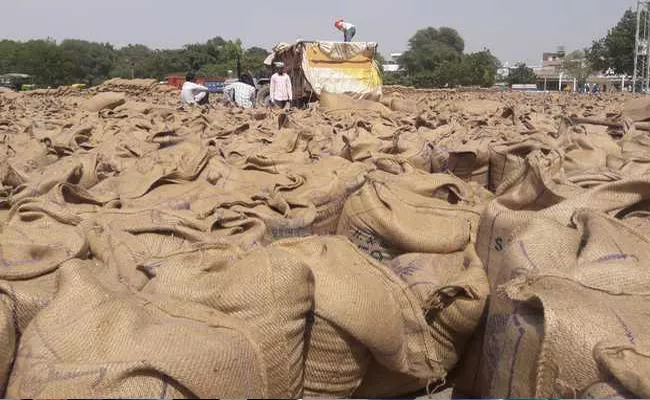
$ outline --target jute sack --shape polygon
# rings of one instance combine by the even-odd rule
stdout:
[[[536,212],[530,211],[517,211],[504,206],[499,199],[490,203],[481,216],[476,250],[486,269],[492,290],[519,275],[534,271],[561,270],[569,268],[573,264],[571,253],[579,244],[581,239],[571,226],[573,214],[579,209],[586,208],[605,213],[611,216],[625,215],[644,206],[650,193],[650,181],[629,179],[602,185],[578,194]],[[531,254],[540,255],[540,259],[531,259]]]
[[[10,306],[6,303],[5,296],[1,296],[0,299],[0,379],[0,392],[4,396],[6,386],[13,364],[15,350],[17,346],[17,340],[15,328],[12,318]]]
[[[539,210],[555,205],[566,199],[574,197],[584,192],[584,188],[572,182],[581,182],[587,179],[591,181],[601,178],[603,172],[595,173],[582,172],[583,175],[575,175],[570,178],[565,176],[563,167],[564,163],[563,157],[557,152],[544,153],[536,150],[526,156],[517,173],[510,175],[511,180],[508,185],[501,185],[497,190],[497,195],[500,203],[511,209],[528,210]],[[611,181],[607,177],[605,181]]]
[[[9,397],[127,397],[131,398],[246,397],[268,397],[267,380],[263,361],[254,337],[242,323],[214,310],[159,296],[133,295],[121,285],[102,273],[103,265],[75,260],[60,268],[58,293],[50,305],[34,319],[23,335],[7,392]]]
[[[377,170],[369,175],[366,184],[348,199],[339,222],[337,233],[347,237],[360,248],[379,261],[386,262],[401,254],[411,252],[440,253],[446,254],[464,250],[475,235],[482,206],[474,191],[468,184],[453,176],[441,174],[418,174],[394,176]],[[417,181],[418,187],[410,181]]]
[[[604,367],[616,380],[615,382],[608,382],[607,386],[611,387],[610,391],[605,395],[610,398],[614,398],[612,394],[621,396],[621,398],[646,398],[650,396],[650,383],[648,380],[649,361],[650,357],[648,350],[648,341],[644,337],[644,340],[637,340],[632,344],[619,340],[618,342],[610,340],[599,343],[596,347],[595,352],[595,356],[598,361],[600,366]]]
[[[271,196],[282,199],[292,208],[314,208],[316,212],[314,219],[310,224],[312,233],[322,235],[335,234],[343,207],[349,195],[359,189],[365,181],[365,176],[372,167],[361,163],[351,163],[339,157],[325,157],[312,164],[290,166],[285,173],[290,177],[297,177],[296,181],[301,180],[303,184],[294,188],[277,186],[270,191]],[[272,228],[273,224],[267,224]]]
[[[623,115],[628,118],[635,122],[646,121],[650,119],[650,101],[643,97],[633,99],[629,99],[625,102],[623,111]]]
[[[392,141],[382,140],[363,127],[358,126],[351,130],[344,132],[340,135],[341,146],[336,155],[353,162],[358,161],[365,161],[372,157],[372,153],[383,152],[388,152],[392,145]]]
[[[374,111],[385,114],[390,114],[390,109],[379,102],[361,99],[354,99],[350,96],[329,93],[325,91],[321,91],[319,106],[325,113],[359,111]]]
[[[417,102],[413,100],[408,100],[400,98],[393,98],[390,102],[389,106],[391,110],[396,111],[410,113],[412,114],[417,113],[418,109]]]
[[[126,100],[123,93],[106,92],[104,93],[100,93],[85,101],[83,108],[88,111],[93,112],[97,112],[106,109],[111,109],[115,108],[120,105],[124,104]]]
[[[393,373],[400,373],[425,381],[436,381],[444,377],[445,372],[433,359],[434,342],[429,332],[420,304],[401,279],[385,266],[374,262],[343,237],[315,237],[304,239],[294,239],[275,242],[271,247],[284,249],[302,259],[310,266],[314,279],[314,317],[308,326],[305,359],[305,397],[350,397],[357,390],[371,362],[380,364]],[[383,329],[374,329],[379,320]]]
[[[536,213],[523,211],[515,212],[499,205],[499,200],[491,203],[481,221],[477,250],[485,265],[492,290],[519,276],[528,276],[556,271],[565,272],[575,268],[575,256],[584,238],[571,226],[574,213],[581,207],[587,207],[614,215],[643,201],[643,194],[647,192],[647,181],[629,181],[604,185]],[[543,336],[543,316],[528,304],[514,303],[510,300],[496,296],[490,301],[489,316],[485,330],[482,356],[471,360],[465,360],[462,376],[466,377],[469,370],[478,371],[473,389],[467,380],[457,387],[461,393],[471,396],[501,395],[505,397],[534,397],[530,383],[531,376],[535,376],[535,364],[528,361],[517,361],[519,356],[514,350],[520,346],[527,349],[527,354],[538,354]],[[511,371],[501,366],[516,362],[518,367]]]
[[[109,178],[101,182],[90,190],[93,194],[103,196],[113,192],[125,198],[138,198],[150,191],[154,185],[169,182],[194,180],[200,173],[214,154],[214,149],[204,148],[199,141],[186,141],[177,145],[161,149],[137,160],[134,165],[124,171],[118,176]]]
[[[401,130],[397,130],[393,136],[393,147],[388,152],[399,156],[409,161],[416,168],[426,172],[432,172],[432,156],[433,152],[431,144],[417,132],[408,132]]]
[[[87,245],[81,231],[76,227],[61,221],[62,214],[48,211],[35,204],[18,204],[11,212],[8,220],[2,227],[0,234],[0,266],[0,342],[2,346],[0,353],[0,392],[4,393],[10,368],[14,359],[14,352],[20,336],[30,322],[50,301],[56,290],[56,269],[64,262],[75,257],[84,256]]]
[[[0,261],[4,267],[0,275],[0,279],[13,280],[24,280],[43,276],[57,269],[60,264],[71,259],[85,256],[88,245],[82,230],[76,226],[73,222],[68,220],[66,215],[57,213],[38,202],[29,202],[25,204],[20,204],[13,208],[10,214],[8,222],[3,226],[0,235],[0,247],[2,251]]]
[[[573,134],[571,137],[571,142],[568,146],[564,147],[565,154],[564,165],[565,170],[569,175],[576,171],[605,168],[607,164],[607,158],[610,156],[621,156],[621,147],[607,134],[601,134],[583,135]]]
[[[463,251],[450,254],[405,254],[393,260],[389,266],[409,287],[412,293],[418,298],[429,325],[429,331],[434,340],[433,359],[447,372],[452,370],[463,353],[470,337],[479,324],[486,304],[489,288],[486,275],[481,263],[476,254],[472,243]],[[428,382],[388,372],[382,366],[373,363],[360,388],[355,393],[355,397],[382,397],[403,395],[424,388]],[[400,379],[404,380],[404,384],[396,385]]]
[[[47,193],[51,188],[60,183],[78,183],[83,175],[83,163],[76,157],[65,157],[50,165],[42,167],[33,171],[26,175],[23,183],[13,189],[11,197],[12,204],[19,200],[31,197],[36,197]]]
[[[302,396],[304,367],[305,335],[307,316],[313,308],[313,277],[309,266],[302,260],[286,250],[277,248],[259,248],[245,254],[233,246],[198,244],[187,250],[183,250],[160,257],[152,257],[141,262],[139,267],[151,278],[141,292],[170,296],[185,301],[204,305],[245,321],[259,333],[259,347],[268,370],[269,398],[298,398]]]
[[[220,241],[218,236],[211,235],[210,230],[213,221],[199,221],[179,211],[172,211],[152,209],[106,209],[84,220],[80,225],[88,241],[90,254],[104,263],[109,271],[126,286],[141,289],[148,280],[146,274],[136,268],[139,263],[150,257],[163,256],[180,250],[189,249],[193,243],[212,243]]]
[[[0,393],[4,394],[20,337],[28,325],[39,312],[48,305],[56,291],[56,271],[42,276],[25,280],[10,280],[0,279],[0,342],[2,346],[0,353]]]
[[[547,138],[540,135],[523,140],[490,145],[489,168],[489,189],[494,192],[501,193],[516,184],[517,179],[521,175],[521,171],[524,167],[526,154],[527,155],[535,150],[540,150],[546,154],[550,153],[555,147]]]
[[[471,116],[489,116],[494,114],[503,106],[500,102],[491,100],[477,99],[470,100],[458,101],[452,104],[452,108],[453,108],[459,112]]]
[[[268,243],[283,238],[310,236],[314,234],[335,234],[343,205],[349,194],[360,187],[365,179],[365,173],[372,167],[359,163],[351,163],[339,157],[326,157],[314,163],[303,165],[296,165],[278,168],[278,174],[272,175],[267,182],[259,182],[257,194],[253,194],[252,182],[246,183],[246,190],[250,189],[250,197],[227,201],[221,196],[217,210],[239,215],[243,218],[254,218],[264,223],[266,230],[262,242]],[[285,176],[287,183],[282,183],[276,176]],[[274,185],[268,185],[274,178],[278,183]]]
[[[650,278],[648,240],[614,219],[590,210],[577,211],[573,219],[584,244],[572,270],[536,274],[527,278],[513,281],[503,288],[503,294],[516,303],[522,302],[537,312],[544,322],[543,339],[537,354],[526,347],[514,348],[515,371],[518,375],[517,365],[535,360],[536,369],[534,379],[530,382],[533,397],[574,397],[597,382],[617,382],[600,363],[607,365],[608,357],[620,360],[621,356],[613,356],[618,350],[647,343],[649,324],[645,315],[650,304],[650,292],[647,288]],[[648,365],[639,364],[625,368],[624,363],[613,377],[622,377],[619,381],[629,391],[641,397],[638,382],[624,378],[638,374],[645,377],[649,372],[642,369]],[[509,378],[511,382],[517,380],[517,376]]]

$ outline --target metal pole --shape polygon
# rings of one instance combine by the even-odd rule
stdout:
[[[637,20],[635,38],[635,57],[634,62],[633,83],[632,81],[633,87],[633,92],[636,93],[636,87],[638,72],[638,59],[639,53],[638,55],[640,40],[640,33],[641,11],[640,13],[641,7],[641,0],[639,0],[637,4]]]
[[[563,73],[560,73],[559,76],[559,90],[561,93],[562,89],[562,83]]]
[[[545,76],[544,81],[544,92],[548,91],[547,90],[547,79]]]
[[[650,44],[648,41],[650,29],[650,19],[648,15],[648,1],[644,1],[643,13],[644,15],[644,22],[645,22],[643,34],[644,34],[645,52],[645,65],[646,69],[644,72],[644,93],[648,95],[648,90],[650,87]],[[638,13],[641,15],[641,12]]]

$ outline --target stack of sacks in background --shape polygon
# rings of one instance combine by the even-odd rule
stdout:
[[[612,256],[602,232],[609,232],[615,216],[629,230],[640,229],[646,221],[642,191],[646,139],[628,123],[622,136],[576,123],[564,110],[590,111],[581,117],[602,118],[619,113],[617,99],[436,92],[395,94],[380,103],[324,94],[319,107],[289,112],[263,109],[243,110],[221,108],[177,110],[178,99],[154,89],[154,82],[114,80],[104,84],[95,97],[0,96],[0,265],[0,389],[9,397],[234,397],[238,398],[393,397],[453,383],[459,392],[503,393],[503,377],[481,363],[483,342],[504,361],[514,340],[492,326],[501,319],[535,314],[537,327],[547,314],[533,312],[537,297],[552,302],[556,285],[578,282],[639,302],[643,288],[612,284],[558,265],[538,269],[553,275],[538,289],[519,280],[534,277],[526,274],[514,241],[519,230],[537,244],[537,228],[554,221],[567,235],[538,234],[555,247],[549,254],[570,255],[582,265],[602,257],[615,263],[643,262],[642,254],[624,246],[625,256]],[[610,355],[621,343],[599,343],[600,351],[575,378],[562,365],[535,383],[544,389],[511,393],[557,393],[555,387],[578,389],[595,364],[608,366],[614,377],[593,379],[640,396],[623,364]],[[549,345],[567,338],[582,358],[593,349],[560,329]],[[501,259],[489,257],[490,229],[500,229]],[[611,307],[625,319],[637,315],[623,303]],[[530,257],[545,257],[540,246],[525,250]],[[549,306],[563,322],[565,310]],[[533,383],[518,378],[518,385],[529,389]],[[642,346],[640,333],[632,332],[636,345]],[[537,368],[536,360],[528,360],[528,372]],[[504,222],[489,224],[497,213]]]

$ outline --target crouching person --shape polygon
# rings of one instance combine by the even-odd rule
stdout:
[[[256,88],[253,79],[249,74],[245,73],[240,77],[240,81],[231,84],[225,87],[223,92],[225,101],[230,105],[247,109],[255,106],[256,96]]]
[[[186,81],[183,85],[181,91],[181,101],[183,105],[205,105],[209,103],[209,91],[207,87],[195,83],[196,77],[194,73],[190,72],[186,76]]]

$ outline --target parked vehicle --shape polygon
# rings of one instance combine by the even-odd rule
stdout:
[[[296,106],[303,106],[318,99],[320,93],[324,90],[330,93],[341,94],[345,93],[360,96],[381,96],[382,90],[382,77],[380,68],[374,60],[378,44],[370,42],[349,42],[299,41],[293,45],[279,45],[274,48],[274,52],[268,57],[265,63],[269,68],[276,62],[280,61],[284,63],[287,72],[291,78]],[[258,83],[258,89],[257,100],[258,104],[270,104],[270,96],[269,79]]]
[[[26,85],[35,87],[32,83],[32,79],[30,75],[18,73],[10,73],[8,74],[0,75],[0,86],[10,88],[17,91],[26,90],[28,89],[23,89],[23,86]]]

